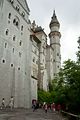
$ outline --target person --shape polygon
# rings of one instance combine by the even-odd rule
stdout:
[[[14,107],[14,99],[12,95],[10,99],[10,104],[9,105],[11,109],[11,111]]]
[[[47,112],[48,107],[46,103],[45,105],[45,113],[47,113]]]
[[[44,101],[43,106],[43,110],[45,107],[46,101],[45,103]]]
[[[6,108],[5,103],[5,98],[2,98],[2,100],[1,109],[5,109]]]
[[[55,109],[55,103],[53,103],[52,106],[52,110],[54,113]]]
[[[57,109],[59,113],[61,109],[61,105],[59,104],[58,103],[57,108]]]
[[[36,101],[34,101],[33,104],[33,113],[36,109]]]

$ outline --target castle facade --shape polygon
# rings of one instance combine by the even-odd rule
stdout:
[[[6,102],[6,106],[9,102],[9,100],[11,96],[13,96],[15,101],[15,107],[31,108],[31,103],[33,99],[37,99],[37,92],[38,88],[43,90],[48,91],[49,87],[49,83],[51,79],[52,81],[58,72],[61,66],[60,42],[60,39],[61,35],[59,31],[60,25],[54,10],[54,12],[49,25],[50,29],[49,37],[50,41],[50,45],[47,44],[47,36],[42,27],[35,24],[35,21],[32,22],[29,20],[30,10],[26,1],[27,0],[0,0],[0,99],[0,104],[2,98],[5,98]]]

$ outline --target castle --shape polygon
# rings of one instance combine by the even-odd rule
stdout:
[[[49,81],[54,79],[54,78],[59,71],[61,64],[60,44],[60,39],[61,35],[59,31],[60,25],[54,10],[54,12],[49,25],[50,29],[49,37],[50,41],[50,45],[47,44],[47,36],[42,27],[35,24],[35,21],[31,22],[29,18],[30,11],[27,3],[26,0],[0,0],[0,102],[1,104],[1,99],[4,97],[6,101],[6,104],[8,104],[10,97],[13,96],[15,100],[15,107],[20,107],[29,108],[31,107],[31,103],[33,99],[37,99],[37,92],[38,88],[47,91],[49,87]]]

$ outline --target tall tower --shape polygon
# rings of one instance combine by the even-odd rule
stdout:
[[[54,9],[53,15],[51,19],[50,26],[49,24],[50,30],[50,35],[49,33],[50,43],[50,47],[52,48],[53,60],[53,79],[57,73],[58,73],[61,66],[61,59],[60,48],[61,44],[60,46],[60,41],[61,35],[59,31],[60,25],[60,24],[55,13],[55,11]]]

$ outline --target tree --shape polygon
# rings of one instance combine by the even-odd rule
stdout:
[[[56,94],[55,97],[55,101],[60,103],[62,103],[60,104],[65,103],[66,106],[68,106],[68,110],[71,112],[77,112],[78,114],[80,107],[79,109],[80,105],[80,38],[79,38],[78,42],[79,46],[78,44],[77,60],[76,62],[71,60],[70,59],[64,62],[63,67],[60,71],[56,78],[57,84],[57,85],[54,90]]]

